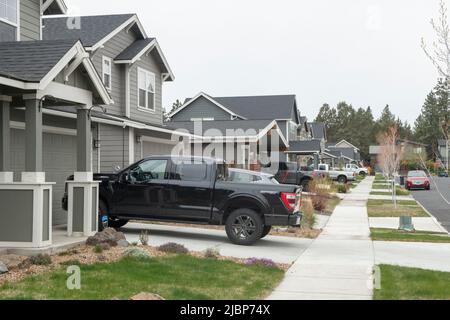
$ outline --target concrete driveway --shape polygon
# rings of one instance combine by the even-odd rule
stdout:
[[[270,236],[249,247],[233,245],[228,240],[225,231],[175,226],[158,225],[137,223],[130,223],[121,229],[125,234],[128,242],[139,242],[139,236],[142,230],[148,230],[149,234],[149,243],[153,246],[158,246],[169,242],[173,242],[181,244],[193,251],[203,251],[209,248],[215,248],[219,250],[221,255],[230,257],[243,258],[251,258],[253,257],[270,259],[278,263],[289,264],[295,262],[306,249],[312,244],[313,240],[290,237],[286,237]]]
[[[450,231],[450,205],[443,200],[436,189],[435,185],[432,182],[432,187],[431,191],[412,191],[412,195],[416,201],[420,202],[437,220],[441,223],[443,227]],[[435,181],[439,189],[445,198],[450,202],[450,178],[435,178]]]

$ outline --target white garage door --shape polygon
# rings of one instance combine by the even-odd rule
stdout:
[[[173,144],[166,144],[162,143],[150,142],[147,141],[143,143],[143,158],[151,156],[164,155],[171,155],[173,149],[175,145]]]
[[[46,181],[57,183],[53,187],[53,224],[56,225],[67,223],[67,213],[61,207],[61,200],[63,196],[67,177],[74,173],[76,166],[76,136],[44,133],[43,138],[43,164],[46,175]],[[25,131],[13,129],[11,133],[11,162],[12,168],[15,173],[15,179],[19,181],[21,172],[25,170],[25,154],[24,150],[25,142]]]

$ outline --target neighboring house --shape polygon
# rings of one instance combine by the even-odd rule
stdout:
[[[343,140],[337,143],[327,143],[326,148],[328,153],[333,155],[338,156],[337,162],[334,164],[337,166],[344,166],[345,164],[356,163],[360,164],[361,160],[360,149],[352,144],[345,140]]]
[[[0,1],[0,202],[2,206],[0,218],[0,246],[17,247],[43,247],[51,244],[52,237],[51,224],[67,223],[67,214],[63,214],[59,208],[67,175],[75,173],[75,181],[79,184],[74,195],[70,197],[72,216],[70,223],[73,231],[88,235],[96,230],[98,187],[92,180],[92,153],[91,122],[97,119],[91,111],[94,105],[109,105],[113,102],[111,97],[82,43],[77,39],[42,40],[42,20],[46,14],[64,14],[66,9],[63,1],[48,0]]]
[[[239,137],[235,134],[227,131],[244,130],[240,135],[250,140],[267,140],[271,130],[275,129],[279,137],[279,146],[277,150],[269,150],[265,152],[258,150],[243,151],[242,161],[239,150],[234,151],[235,156],[223,159],[242,167],[251,168],[250,163],[267,161],[266,157],[277,155],[280,161],[287,161],[286,151],[291,141],[297,141],[301,119],[298,109],[295,95],[257,96],[233,97],[212,97],[202,92],[193,98],[187,99],[183,106],[168,115],[170,119],[169,126],[176,128],[182,128],[194,130],[194,122],[202,122],[204,129],[213,127],[219,130],[222,135],[222,141],[228,135],[228,144],[235,144]],[[207,132],[192,132],[196,135],[202,135],[207,139],[211,138]],[[238,149],[247,148],[244,143],[243,146],[234,146]],[[215,141],[219,139],[219,133],[215,133]],[[258,155],[265,159],[257,159]]]

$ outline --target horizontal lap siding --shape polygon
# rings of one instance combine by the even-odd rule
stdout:
[[[214,118],[214,120],[231,120],[231,115],[227,112],[220,108],[216,105],[212,103],[204,97],[200,97],[195,101],[193,102],[187,107],[175,115],[172,119],[174,121],[189,121],[193,118]]]
[[[130,71],[130,91],[131,119],[156,124],[162,124],[162,81],[161,70],[156,61],[154,56],[155,50],[153,50],[151,54],[147,56],[145,55],[133,65]],[[155,73],[156,83],[155,112],[150,112],[139,110],[138,105],[138,68],[139,68]]]
[[[123,129],[122,127],[109,125],[100,124],[100,134],[101,148],[100,155],[101,159],[100,162],[101,166],[100,171],[103,173],[109,173],[114,172],[114,168],[118,166],[122,168],[128,166],[129,159],[128,154],[129,147],[128,146],[129,137],[128,132],[128,128]]]
[[[40,0],[22,0],[20,10],[20,21],[21,41],[40,40]]]
[[[91,58],[98,73],[102,78],[103,72],[102,73],[103,66],[103,56],[110,58],[112,61],[123,51],[136,41],[136,37],[134,33],[123,30],[105,44],[103,48],[98,49]],[[107,106],[108,110],[108,113],[123,116],[125,115],[125,66],[121,64],[114,64],[114,61],[112,64],[112,86],[111,95],[114,101],[114,104]]]

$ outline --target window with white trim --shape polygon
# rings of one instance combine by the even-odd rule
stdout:
[[[0,20],[2,20],[10,23],[16,26],[17,26],[18,22],[18,0],[0,0]]]
[[[103,77],[103,82],[105,86],[108,90],[111,90],[112,88],[112,61],[111,59],[107,57],[103,57],[103,65],[102,69]]]
[[[155,95],[156,79],[155,74],[146,70],[138,68],[138,106],[141,108],[150,110],[155,111]]]

